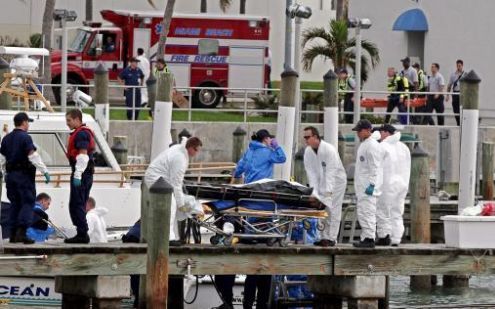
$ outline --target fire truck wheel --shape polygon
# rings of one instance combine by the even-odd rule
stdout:
[[[199,89],[194,92],[193,97],[193,106],[199,108],[214,108],[219,104],[221,97],[221,92],[213,89]],[[201,85],[204,87],[211,87],[215,85],[213,85]]]

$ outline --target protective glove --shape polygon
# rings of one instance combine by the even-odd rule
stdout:
[[[274,137],[271,141],[270,146],[274,149],[278,148],[279,146],[279,145],[276,139]]]
[[[45,178],[45,182],[46,184],[50,183],[51,178],[49,173],[47,172],[45,172],[44,175]]]
[[[370,196],[372,196],[374,191],[375,185],[373,184],[371,184],[366,188],[365,193],[366,194]]]
[[[73,178],[72,182],[75,187],[80,187],[82,183],[81,179],[75,178]]]

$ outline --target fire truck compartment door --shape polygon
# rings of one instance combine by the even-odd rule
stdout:
[[[151,41],[151,29],[147,28],[136,28],[134,29],[133,44],[133,56],[137,56],[137,49],[139,48],[143,48],[145,55],[149,56],[149,52]]]
[[[167,65],[169,69],[173,74],[175,79],[176,87],[190,87],[190,78],[191,70],[190,66],[192,66],[188,63],[170,63],[170,61]]]
[[[229,88],[263,88],[264,84],[264,55],[265,47],[232,47],[231,45],[229,56]]]

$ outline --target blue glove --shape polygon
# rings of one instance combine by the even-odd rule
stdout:
[[[374,191],[375,185],[373,184],[371,184],[366,188],[365,193],[366,194],[370,196],[372,196]]]
[[[51,178],[49,173],[47,172],[45,172],[44,175],[45,178],[45,182],[46,184],[50,183]]]
[[[72,182],[75,187],[80,187],[82,183],[81,179],[73,178]]]
[[[279,145],[276,139],[274,137],[271,141],[271,142],[270,146],[274,149],[278,148],[279,146]]]

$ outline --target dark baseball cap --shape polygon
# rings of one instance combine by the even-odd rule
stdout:
[[[343,68],[339,70],[339,73],[343,73],[348,74],[348,73],[347,69]]]
[[[262,140],[267,137],[274,138],[275,136],[270,134],[268,130],[264,129],[260,129],[262,130],[257,131],[256,136],[258,140]]]
[[[22,124],[22,122],[26,121],[31,122],[35,121],[27,115],[28,114],[24,112],[20,112],[16,114],[13,119],[14,123],[14,124],[18,125]]]
[[[408,57],[403,58],[405,59],[401,59],[401,62],[405,62],[410,63],[410,58]]]
[[[394,134],[396,130],[396,129],[393,125],[389,124],[383,124],[379,127],[377,127],[372,130],[375,131],[385,131],[391,133],[389,134]]]
[[[351,129],[354,131],[359,131],[363,129],[372,129],[372,125],[370,121],[366,119],[362,119],[358,121],[358,122],[354,128]]]

